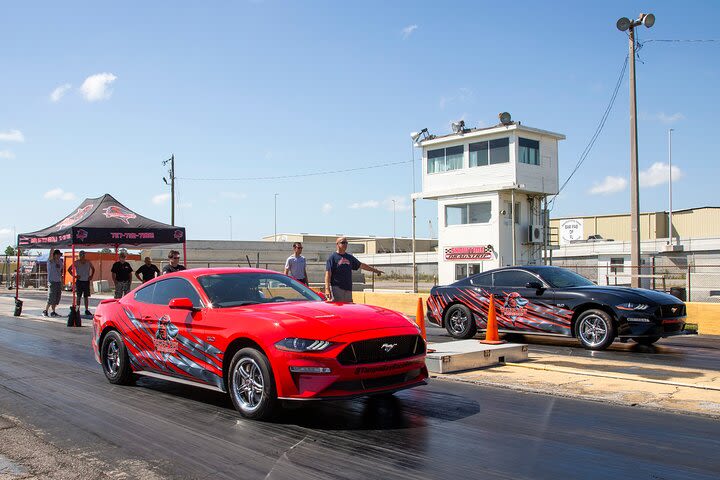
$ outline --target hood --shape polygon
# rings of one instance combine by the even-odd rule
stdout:
[[[317,302],[282,302],[255,305],[240,307],[246,312],[250,310],[253,316],[277,323],[287,330],[288,334],[294,336],[326,340],[341,335],[385,328],[404,328],[415,325],[403,315],[397,312],[380,307],[360,304]]]
[[[661,305],[674,304],[679,304],[684,302],[672,295],[665,293],[647,289],[626,287],[606,286],[587,286],[585,287],[575,287],[571,290],[580,291],[585,291],[592,295],[607,295],[615,297],[622,302],[634,302],[653,303]]]

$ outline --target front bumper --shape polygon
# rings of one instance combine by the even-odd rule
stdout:
[[[689,335],[694,333],[684,330],[686,317],[681,317],[659,318],[655,316],[646,316],[635,314],[621,317],[618,326],[618,338],[649,337],[665,337],[681,335]]]

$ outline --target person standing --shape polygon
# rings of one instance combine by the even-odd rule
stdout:
[[[289,257],[286,261],[284,270],[284,274],[288,275],[306,285],[308,284],[308,278],[306,268],[306,261],[305,257],[301,255],[303,248],[302,244],[296,241],[293,245],[294,254]]]
[[[121,298],[130,291],[133,269],[130,264],[126,260],[126,253],[122,251],[119,255],[119,260],[113,264],[111,269],[113,281],[115,285],[115,289],[114,298],[118,299]]]
[[[161,273],[157,266],[153,264],[150,257],[144,257],[144,263],[135,273],[136,278],[142,282],[140,283],[144,283],[156,277],[161,275]]]
[[[51,250],[47,263],[48,295],[46,307],[41,314],[45,317],[56,317],[60,316],[56,312],[56,308],[60,301],[62,288],[62,280],[63,264],[60,250]],[[49,309],[53,310],[48,314]]]
[[[343,302],[352,303],[352,271],[361,269],[375,273],[379,276],[384,272],[376,268],[360,262],[357,258],[350,254],[346,253],[348,242],[346,237],[338,237],[336,241],[336,251],[330,255],[326,263],[325,284],[325,294],[328,299],[335,302]]]
[[[75,261],[67,270],[76,280],[76,289],[77,303],[79,308],[81,298],[84,297],[85,315],[92,315],[89,309],[90,283],[95,273],[95,269],[92,263],[86,259],[86,252],[82,250],[79,253],[79,260]]]
[[[163,267],[163,274],[173,273],[176,272],[181,271],[186,269],[186,267],[179,263],[180,257],[179,251],[175,250],[171,250],[168,255],[169,263]]]

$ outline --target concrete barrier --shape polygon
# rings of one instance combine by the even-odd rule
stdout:
[[[426,293],[422,294],[402,293],[368,292],[353,292],[353,297],[355,302],[384,307],[390,309],[401,312],[407,315],[415,315],[418,297],[423,298],[423,303],[425,303],[429,295]],[[720,335],[720,303],[692,302],[686,302],[687,312],[687,323],[698,324],[698,333],[706,335]]]

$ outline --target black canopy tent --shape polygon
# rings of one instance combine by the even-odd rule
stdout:
[[[18,264],[21,249],[51,249],[71,246],[74,260],[76,246],[95,247],[95,248],[112,247],[117,251],[120,247],[130,248],[148,245],[183,244],[183,260],[186,265],[186,241],[185,228],[170,225],[146,218],[127,208],[110,195],[106,194],[100,197],[85,199],[76,210],[54,225],[38,231],[18,235],[17,241],[18,249]],[[19,299],[18,276],[16,279],[16,304],[20,306]],[[75,306],[75,281],[73,281],[73,310]],[[18,268],[16,275],[20,275]]]

